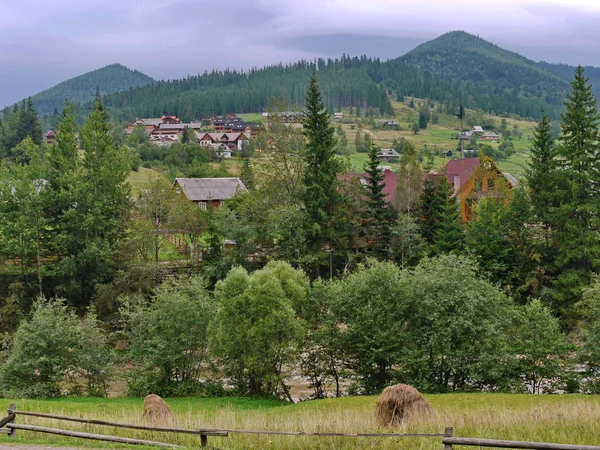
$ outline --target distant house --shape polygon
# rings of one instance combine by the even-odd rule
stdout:
[[[213,143],[215,144],[210,144],[209,146],[213,151],[215,155],[216,156],[221,159],[228,159],[232,158],[232,151],[226,144],[222,143]]]
[[[379,126],[384,127],[398,127],[398,122],[393,120],[378,120],[377,122]]]
[[[473,126],[471,131],[474,133],[480,133],[480,134],[484,133],[484,131],[482,127],[480,126]]]
[[[335,121],[339,121],[343,119],[343,113],[341,112],[338,112],[334,113],[334,119]]]
[[[206,210],[209,206],[218,207],[222,206],[223,202],[233,197],[238,194],[247,192],[246,188],[240,179],[231,177],[233,178],[176,178],[173,184],[173,188],[176,193],[184,195],[189,200],[197,204],[200,208]]]
[[[484,141],[497,141],[500,139],[500,135],[494,132],[484,132],[481,136],[481,140]]]
[[[376,157],[381,161],[387,162],[394,161],[398,159],[400,155],[399,154],[395,149],[380,149]]]
[[[467,132],[463,132],[459,133],[459,140],[471,140],[472,138],[473,132],[471,131],[465,131]]]
[[[224,144],[232,150],[236,150],[241,151],[245,145],[249,142],[249,136],[251,135],[242,132],[228,133],[210,133],[197,133],[197,140],[201,146],[207,147],[213,144]]]
[[[44,142],[48,145],[52,146],[54,144],[55,140],[56,134],[54,130],[49,130],[44,136]]]
[[[442,151],[442,156],[451,158],[453,155],[453,154],[452,150]]]

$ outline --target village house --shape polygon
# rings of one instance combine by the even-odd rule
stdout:
[[[51,146],[54,145],[56,134],[54,130],[49,130],[44,136],[44,141],[47,145]]]
[[[239,194],[248,192],[242,181],[238,178],[176,178],[173,184],[173,188],[177,194],[183,195],[189,200],[197,204],[201,209],[205,210],[210,207],[219,207],[223,205],[223,202]]]
[[[232,150],[236,150],[241,151],[249,142],[250,137],[248,134],[240,132],[236,133],[214,133],[202,132],[197,134],[197,142],[199,142],[201,146],[207,147],[213,144],[224,144]]]
[[[209,144],[209,148],[211,148],[215,156],[220,159],[228,159],[232,158],[232,151],[226,144],[222,143],[215,143],[213,144]]]
[[[474,133],[483,134],[484,132],[483,128],[480,126],[473,126],[471,132]]]
[[[398,159],[400,155],[399,154],[395,149],[380,149],[376,156],[380,161],[387,162],[394,161]]]
[[[501,136],[494,132],[484,132],[481,136],[481,140],[484,141],[493,141],[495,142],[499,140]]]
[[[343,113],[341,112],[338,112],[334,113],[334,120],[337,121],[341,121],[343,118]]]
[[[398,127],[398,122],[393,120],[378,120],[377,123],[380,126],[384,128],[389,127]]]
[[[483,198],[495,198],[506,199],[510,194],[510,190],[519,183],[512,175],[500,171],[494,161],[488,157],[481,158],[467,158],[448,161],[443,172],[454,189],[453,197],[459,204],[462,222],[467,222],[472,218],[473,208],[478,201]]]

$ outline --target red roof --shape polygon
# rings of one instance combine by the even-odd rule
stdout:
[[[451,160],[446,164],[444,171],[448,180],[455,188],[455,193],[463,187],[468,181],[477,169],[480,163],[479,158],[467,158],[463,159]],[[459,184],[455,186],[455,178],[457,175]]]

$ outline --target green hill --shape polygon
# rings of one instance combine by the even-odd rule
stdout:
[[[453,31],[423,44],[399,58],[383,62],[376,58],[343,56],[338,59],[321,59],[268,66],[247,71],[215,70],[177,80],[153,82],[149,77],[117,65],[110,66],[61,84],[33,98],[41,113],[49,113],[58,105],[55,99],[67,96],[80,103],[89,102],[98,84],[105,102],[117,120],[127,121],[137,117],[159,116],[165,113],[175,114],[185,121],[198,119],[207,114],[264,112],[273,98],[302,106],[309,77],[316,70],[327,107],[332,111],[351,107],[386,115],[392,112],[389,95],[410,96],[437,101],[448,114],[457,111],[459,101],[466,107],[500,115],[516,115],[526,118],[538,118],[543,107],[556,120],[562,111],[564,98],[570,89],[571,67],[534,62],[518,54],[501,48],[485,40],[461,31]],[[132,89],[134,82],[119,85],[119,81],[138,80],[143,86]],[[600,80],[600,69],[590,68],[592,75]],[[69,91],[81,93],[75,97]]]
[[[541,106],[545,106],[554,117],[562,109],[562,103],[569,88],[568,80],[547,68],[516,53],[504,49],[476,36],[460,31],[453,31],[420,45],[396,61],[428,71],[435,76],[452,83],[464,103],[499,113],[515,113],[524,117],[537,117]]]
[[[542,61],[537,64],[543,68],[550,71],[563,78],[569,81],[572,81],[576,67],[568,64],[558,64]],[[584,66],[585,73],[589,80],[596,96],[600,96],[600,68],[591,66]]]
[[[60,112],[63,101],[67,98],[76,103],[85,103],[91,100],[98,88],[103,95],[156,83],[154,79],[136,70],[132,70],[120,64],[112,64],[60,83],[31,97],[40,116],[52,113],[56,107]]]

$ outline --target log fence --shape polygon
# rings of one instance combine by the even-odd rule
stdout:
[[[38,412],[22,411],[17,410],[15,404],[11,404],[7,412],[8,416],[0,420],[0,434],[15,438],[17,430],[43,433],[110,442],[171,448],[182,448],[178,445],[161,442],[85,432],[17,423],[17,416],[26,416],[93,425],[156,432],[195,435],[200,436],[201,447],[208,447],[208,437],[227,437],[231,434],[255,434],[289,436],[323,437],[382,438],[442,438],[443,450],[458,450],[458,447],[468,447],[507,448],[527,450],[600,450],[600,446],[576,445],[536,442],[499,440],[455,437],[452,427],[446,427],[444,433],[350,433],[256,430],[203,428],[190,429],[167,427],[155,427],[65,416]]]

